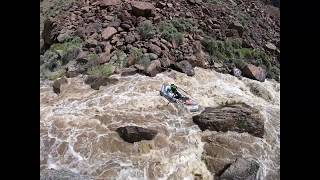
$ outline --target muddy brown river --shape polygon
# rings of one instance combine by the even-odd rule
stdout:
[[[263,83],[244,78],[240,80],[233,76],[199,68],[195,68],[195,76],[189,77],[184,74],[173,71],[159,74],[155,77],[149,77],[137,74],[132,76],[124,77],[116,75],[111,76],[119,80],[118,84],[102,87],[98,91],[91,89],[89,85],[84,84],[82,76],[68,79],[68,84],[62,86],[60,95],[55,94],[52,89],[52,81],[41,81],[40,86],[40,169],[68,170],[82,175],[86,175],[93,179],[115,179],[120,180],[137,179],[188,179],[193,180],[195,174],[201,174],[203,179],[213,179],[202,158],[204,144],[201,140],[204,135],[211,134],[216,138],[225,139],[233,145],[238,146],[243,155],[251,156],[253,151],[258,159],[260,166],[257,179],[271,179],[270,176],[279,178],[280,160],[280,84],[272,80],[267,80]],[[214,107],[227,101],[234,101],[243,102],[260,110],[265,118],[265,133],[264,138],[257,138],[245,133],[240,134],[233,132],[202,132],[192,121],[192,114],[185,111],[178,107],[168,103],[166,99],[158,94],[163,83],[174,83],[186,91],[203,107],[210,106]],[[134,125],[156,130],[159,132],[153,140],[137,142],[133,144],[124,142],[115,131],[119,126]],[[249,89],[253,86],[260,88],[259,93],[254,93]],[[176,73],[176,77],[174,79],[172,73]]]

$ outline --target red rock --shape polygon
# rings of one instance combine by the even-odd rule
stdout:
[[[102,35],[103,40],[107,40],[113,36],[113,35],[117,33],[117,30],[113,27],[107,27],[107,28],[103,30]]]
[[[142,16],[147,17],[152,15],[152,11],[156,9],[155,8],[153,4],[148,2],[136,1],[134,1],[131,3],[132,7],[132,11],[134,15],[138,16]]]
[[[266,70],[263,69],[263,68],[255,66],[251,64],[247,64],[242,71],[243,72],[243,76],[256,80],[263,82],[265,80],[266,76]]]
[[[152,44],[149,44],[148,48],[150,51],[151,52],[159,56],[160,56],[162,52],[161,48],[156,45]]]

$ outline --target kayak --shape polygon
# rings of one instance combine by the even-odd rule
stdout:
[[[175,95],[170,91],[167,90],[170,89],[170,85],[166,83],[164,83],[161,88],[160,93],[160,95],[164,97],[170,102],[178,104],[181,104],[191,112],[195,112],[199,111],[199,106],[197,102],[195,101],[190,97],[183,91],[182,90],[178,90],[178,91],[181,95],[181,97],[179,99],[173,96]]]

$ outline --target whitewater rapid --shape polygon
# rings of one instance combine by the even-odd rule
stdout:
[[[259,162],[261,167],[258,174],[258,179],[263,179],[270,173],[276,173],[280,167],[280,84],[272,80],[267,80],[262,83],[245,78],[241,80],[231,75],[218,73],[214,71],[199,68],[195,68],[195,76],[191,77],[175,71],[161,73],[154,77],[150,77],[137,74],[132,76],[124,77],[117,75],[111,76],[119,80],[118,84],[102,87],[97,91],[92,89],[82,81],[84,77],[80,76],[68,79],[68,84],[62,86],[61,95],[54,94],[51,81],[41,81],[40,86],[40,169],[65,169],[77,173],[89,176],[93,179],[191,179],[200,174],[203,179],[214,179],[202,159],[202,155],[204,143],[200,138],[209,133],[233,140],[240,137],[252,140],[258,151]],[[190,94],[203,107],[210,106],[214,107],[227,101],[243,102],[260,110],[265,117],[265,135],[263,139],[252,137],[246,133],[242,134],[231,132],[224,133],[210,132],[202,132],[192,121],[192,114],[184,112],[172,104],[168,104],[165,98],[161,97],[159,93],[162,83],[174,83]],[[150,141],[143,141],[132,144],[122,140],[115,131],[120,126],[134,125],[159,131],[154,140]],[[254,86],[258,86],[263,95],[260,96],[249,90]],[[250,150],[243,148],[243,154]]]

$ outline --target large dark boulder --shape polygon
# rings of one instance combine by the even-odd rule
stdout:
[[[61,89],[61,85],[66,84],[68,83],[66,82],[68,82],[66,78],[62,78],[55,80],[52,86],[53,86],[53,90],[56,94],[60,94],[61,90],[60,87]]]
[[[244,76],[251,79],[257,80],[261,82],[265,81],[266,77],[266,70],[260,67],[255,66],[251,64],[248,64],[242,69],[243,75]]]
[[[193,76],[195,74],[194,69],[190,63],[186,60],[182,60],[184,61],[181,61],[177,63],[174,65],[174,69],[180,72],[187,74],[189,76]]]
[[[90,85],[91,88],[95,90],[99,90],[100,86],[105,86],[115,84],[120,80],[112,78],[100,76],[89,76],[85,79],[85,83]]]
[[[157,132],[157,131],[140,127],[134,126],[126,126],[124,127],[120,127],[116,130],[120,137],[126,141],[127,142],[132,143],[137,142],[143,140],[151,140],[156,136]]]
[[[243,103],[234,104],[217,107],[216,108],[208,107],[200,114],[193,117],[193,122],[198,125],[201,130],[203,131],[207,129],[213,131],[223,131],[221,132],[234,131],[240,133],[246,132],[254,136],[262,138],[264,134],[264,120],[262,116],[258,110],[247,105]]]
[[[145,17],[152,16],[152,11],[156,10],[155,9],[154,5],[153,4],[149,2],[138,1],[134,1],[131,3],[132,7],[132,13],[136,16],[143,16]]]
[[[237,160],[226,168],[219,177],[220,180],[244,180],[255,180],[256,178],[257,173],[259,169],[259,164],[254,160],[249,160],[242,158],[238,158]]]

